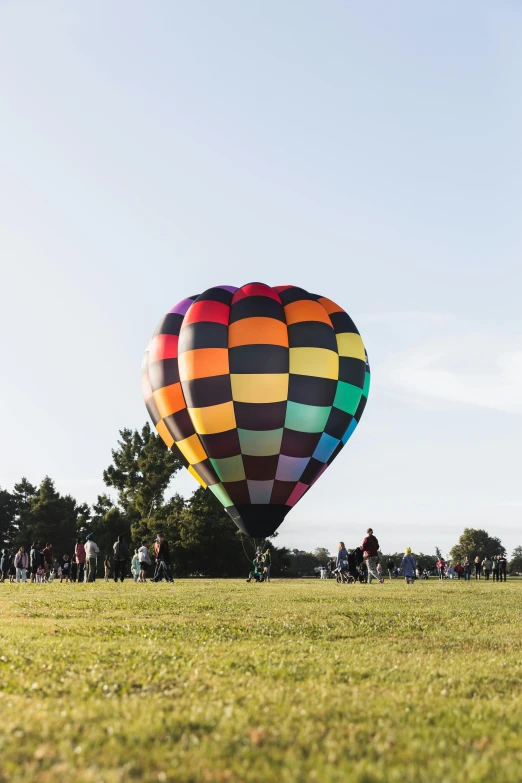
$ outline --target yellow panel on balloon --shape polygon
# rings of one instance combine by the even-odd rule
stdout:
[[[237,402],[252,403],[271,403],[285,401],[288,396],[288,387],[289,377],[287,373],[282,373],[278,374],[230,374],[233,400]]]
[[[203,481],[196,471],[192,465],[189,465],[187,469],[190,474],[198,481],[201,486],[205,489],[207,488],[207,484]]]
[[[355,333],[342,333],[336,335],[338,350],[339,355],[343,357],[351,357],[366,361],[365,351],[363,342],[359,334]]]
[[[310,347],[296,347],[289,350],[290,359],[289,364],[291,374],[304,375],[327,378],[337,380],[339,372],[339,358],[337,353],[326,349]]]
[[[176,443],[177,446],[183,455],[190,464],[194,465],[206,459],[207,455],[201,443],[197,434],[194,434],[187,438]]]
[[[188,408],[189,414],[195,429],[197,433],[203,435],[220,433],[227,431],[236,427],[233,402],[231,401],[217,405],[199,408]]]

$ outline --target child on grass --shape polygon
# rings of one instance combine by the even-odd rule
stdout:
[[[111,569],[111,559],[110,555],[107,555],[104,561],[104,581],[107,582],[109,581]]]
[[[70,562],[69,557],[66,553],[63,557],[61,570],[60,583],[65,579],[66,582],[69,582],[70,576]]]
[[[139,558],[138,550],[136,547],[132,560],[131,565],[131,569],[134,581],[137,582],[140,575],[141,568]]]
[[[407,547],[405,550],[405,555],[402,560],[401,565],[404,574],[405,580],[407,584],[413,584],[415,576],[416,562],[414,558],[411,553],[411,548]]]

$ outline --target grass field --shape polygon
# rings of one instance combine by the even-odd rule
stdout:
[[[357,781],[361,783],[440,781],[518,781],[522,779],[522,581],[503,584],[428,581],[408,587],[399,581],[380,585],[343,586],[327,580],[275,581],[268,585],[229,581],[186,581],[167,584],[0,585],[0,779],[2,783],[33,782],[123,783],[127,781],[283,781]]]

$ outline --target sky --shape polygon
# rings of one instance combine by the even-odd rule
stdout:
[[[24,475],[34,484],[50,474],[60,491],[90,503],[106,489],[101,478],[122,427],[139,428],[148,420],[139,389],[141,356],[159,319],[180,299],[219,284],[240,286],[252,281],[300,286],[338,301],[353,316],[369,352],[373,384],[362,423],[342,454],[286,518],[276,544],[305,549],[359,544],[368,525],[373,527],[383,550],[448,551],[467,525],[500,537],[509,552],[522,543],[522,312],[522,149],[522,50],[520,46],[522,7],[516,2],[449,1],[253,0],[110,0],[4,0],[0,4],[0,338],[4,365],[0,390],[0,486],[9,489]],[[189,496],[196,484],[188,474],[175,478],[170,489]]]

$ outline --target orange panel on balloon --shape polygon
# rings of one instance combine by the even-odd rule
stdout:
[[[263,317],[250,317],[234,322],[229,326],[228,339],[229,348],[245,345],[254,344],[265,344],[276,345],[288,347],[288,334],[286,324],[273,318]]]
[[[225,348],[200,348],[182,353],[178,358],[179,373],[181,380],[192,380],[194,379],[229,374],[229,367],[228,350]]]
[[[323,297],[321,297],[318,301],[322,306],[327,313],[330,314],[337,312],[344,312],[344,310],[330,299]]]
[[[163,419],[170,415],[179,411],[186,407],[180,383],[176,383],[162,388],[152,394],[160,415]]]
[[[331,326],[331,322],[322,305],[315,301],[305,300],[300,300],[284,306],[285,314],[287,325],[289,326],[296,323],[307,321],[316,321],[323,322]]]
[[[174,439],[168,430],[163,420],[160,420],[156,426],[156,430],[169,449],[171,448],[174,443]]]

